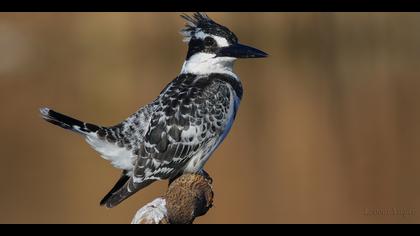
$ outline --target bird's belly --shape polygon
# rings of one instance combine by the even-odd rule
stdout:
[[[230,100],[229,112],[227,115],[227,119],[222,132],[204,147],[193,156],[184,169],[184,173],[196,173],[200,171],[203,167],[211,155],[223,141],[229,132],[233,124],[240,101],[240,100],[233,91],[230,95],[234,98]]]
[[[123,147],[120,147],[114,143],[110,143],[104,140],[99,139],[95,133],[91,135],[86,137],[87,143],[100,154],[102,158],[111,162],[114,167],[120,169],[130,171],[134,168],[134,162],[135,156],[132,151],[127,149]]]
[[[109,156],[101,155],[104,159],[109,160],[111,160],[111,164],[116,168],[123,170],[132,171],[134,167],[133,162],[134,164],[134,156]]]
[[[195,154],[186,165],[183,172],[186,173],[196,173],[200,171],[203,167],[216,147],[215,142],[211,142],[213,143],[204,148]]]

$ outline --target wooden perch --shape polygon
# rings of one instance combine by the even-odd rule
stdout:
[[[131,223],[134,224],[192,224],[195,218],[204,215],[212,206],[213,197],[212,184],[212,180],[207,173],[203,172],[203,174],[188,174],[182,175],[170,183],[166,194],[162,197],[157,198],[140,209],[137,212]]]

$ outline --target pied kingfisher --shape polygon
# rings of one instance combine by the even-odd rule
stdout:
[[[210,156],[224,139],[229,131],[235,118],[243,92],[241,83],[237,75],[233,71],[233,62],[238,58],[252,58],[267,57],[266,53],[251,47],[239,44],[236,36],[227,28],[215,22],[203,13],[196,13],[192,16],[181,15],[187,22],[186,27],[180,31],[184,37],[184,41],[188,43],[188,52],[180,74],[170,83],[165,87],[157,98],[149,104],[142,107],[136,112],[125,120],[115,126],[105,127],[83,122],[59,113],[47,108],[41,108],[40,113],[45,120],[51,123],[80,134],[84,137],[88,144],[115,167],[122,170],[122,175],[115,185],[99,204],[112,208],[139,190],[147,186],[156,180],[173,179],[184,173],[194,173],[201,172],[204,165]]]

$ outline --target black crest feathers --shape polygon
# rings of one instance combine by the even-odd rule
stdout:
[[[185,28],[181,29],[181,33],[184,37],[184,42],[189,42],[190,40],[196,33],[201,32],[208,34],[220,36],[225,38],[229,41],[234,42],[238,41],[236,36],[226,27],[219,24],[214,21],[205,13],[198,12],[190,16],[186,14],[182,14],[181,17],[187,21]]]

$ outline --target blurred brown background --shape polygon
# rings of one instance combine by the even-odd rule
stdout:
[[[215,207],[195,223],[420,223],[420,13],[209,13],[210,17],[233,30],[243,42],[270,53],[270,58],[254,60],[241,60],[236,63],[236,71],[243,81],[244,97],[231,133],[205,166],[213,178],[215,190]],[[113,185],[120,173],[98,155],[77,135],[46,123],[39,117],[38,107],[45,106],[86,121],[103,125],[116,124],[156,97],[163,87],[180,72],[187,48],[178,32],[185,25],[178,13],[0,13],[0,103],[1,107],[0,166],[0,223],[129,223],[138,208],[163,193],[167,182],[156,183],[136,194],[117,207],[109,210],[99,206],[99,201]]]

